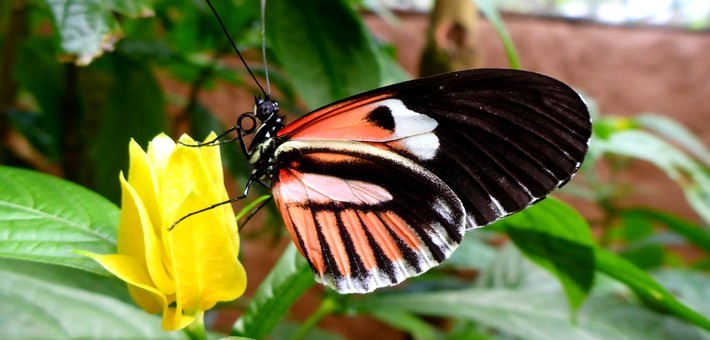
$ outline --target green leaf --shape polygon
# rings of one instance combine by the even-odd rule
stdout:
[[[58,274],[50,281],[45,280],[46,275],[32,275],[37,273],[22,272],[10,269],[6,265],[0,265],[0,298],[3,302],[0,306],[0,327],[3,331],[3,338],[66,338],[180,338],[182,333],[167,333],[162,330],[160,318],[148,314],[134,306],[106,295],[90,292],[87,288],[61,284],[56,281]],[[64,279],[78,283],[75,278],[65,276]],[[52,266],[45,266],[50,272]],[[64,269],[54,265],[57,270]]]
[[[0,260],[0,271],[7,272],[12,272],[18,275],[33,278],[52,285],[60,285],[72,288],[81,289],[86,291],[111,297],[128,303],[132,303],[132,299],[129,294],[125,282],[121,281],[113,276],[108,276],[100,275],[90,272],[64,266],[55,265],[23,260],[17,260],[4,258]]]
[[[110,59],[112,63],[111,71],[114,79],[108,94],[96,142],[93,146],[93,158],[96,180],[95,185],[97,191],[113,201],[118,202],[120,195],[120,188],[118,178],[120,170],[127,171],[128,167],[128,146],[130,139],[134,139],[145,148],[148,142],[164,130],[166,125],[165,106],[161,87],[148,65],[130,60],[114,53]]]
[[[71,252],[78,249],[99,253],[115,253],[118,218],[118,208],[99,195],[77,185],[51,176],[31,171],[4,167],[0,167],[0,235],[0,257],[26,260],[68,266],[105,275],[106,273],[95,261]]]
[[[246,311],[234,325],[232,335],[239,336],[247,336],[260,339],[268,335],[274,327],[284,316],[294,302],[307,290],[314,284],[313,275],[309,265],[291,243],[275,266],[259,287]]]
[[[369,34],[356,14],[344,1],[332,0],[297,1],[282,1],[267,2],[266,23],[269,45],[308,107],[312,109],[343,98],[378,87],[380,83],[380,66],[376,54],[376,50]]]
[[[702,337],[702,332],[686,325],[678,324],[670,330],[662,326],[672,320],[634,305],[611,294],[591,298],[579,311],[576,324],[571,323],[565,309],[565,300],[558,290],[542,289],[466,289],[461,290],[412,294],[371,295],[360,301],[357,307],[360,312],[366,313],[408,312],[431,316],[472,320],[486,327],[495,329],[494,334],[501,333],[517,338],[532,339],[658,339],[677,338],[681,335],[692,338]]]
[[[115,11],[128,16],[143,16],[152,14],[151,1],[147,0],[114,0],[110,1],[98,0],[45,0],[50,8],[61,42],[61,48],[66,52],[76,56],[77,63],[83,65],[87,64],[107,50],[112,50],[114,44],[120,37],[119,25],[112,12]]]
[[[81,1],[77,0],[45,0],[50,8],[61,41],[60,45],[65,52],[75,55],[78,64],[86,65],[104,52],[105,47],[110,48],[119,35],[119,29],[117,21],[112,17],[111,13],[103,8],[100,0]]]
[[[570,302],[571,309],[576,310],[581,306],[588,294],[593,282],[594,270],[593,239],[588,224],[575,210],[560,201],[549,198],[532,207],[502,220],[498,223],[503,226],[517,246],[534,262],[548,270],[560,280]]]
[[[649,220],[642,215],[638,214],[627,214],[622,212],[620,219],[621,224],[620,237],[623,237],[623,241],[632,242],[641,240],[653,234],[654,233],[654,229]]]
[[[650,162],[662,170],[683,189],[689,203],[694,209],[706,222],[710,224],[710,176],[698,162],[667,142],[647,132],[634,130],[625,130],[614,133],[607,139],[598,139],[593,143],[596,149],[606,152],[640,159]]]
[[[651,277],[643,271],[629,262],[618,256],[601,248],[595,248],[594,254],[597,270],[610,276],[623,283],[631,289],[646,303],[654,307],[676,316],[710,331],[710,320],[702,315],[686,306],[679,301]]]
[[[645,244],[645,245],[634,247],[630,247],[620,252],[619,255],[632,263],[639,268],[644,269],[655,268],[662,265],[665,255],[665,249],[662,245],[656,244]]]

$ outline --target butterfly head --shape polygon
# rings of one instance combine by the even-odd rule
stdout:
[[[277,102],[272,100],[268,95],[264,98],[255,97],[255,109],[254,113],[257,118],[262,122],[268,121],[274,117],[276,117],[279,110],[279,106]]]

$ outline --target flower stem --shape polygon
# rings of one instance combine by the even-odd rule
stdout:
[[[323,318],[333,313],[337,309],[338,305],[337,301],[331,297],[325,297],[318,308],[301,326],[293,336],[292,339],[297,340],[303,339]]]
[[[191,340],[205,340],[207,339],[205,327],[204,322],[204,312],[200,311],[196,316],[195,314],[195,320],[189,325],[185,328],[185,332]]]

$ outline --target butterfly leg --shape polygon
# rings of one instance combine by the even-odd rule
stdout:
[[[273,196],[270,196],[270,197],[259,204],[256,208],[252,210],[249,214],[243,221],[238,223],[239,227],[239,231],[241,231],[244,226],[251,220],[253,216],[255,216],[257,212],[258,212],[272,200],[273,200]]]
[[[246,194],[241,196],[233,198],[228,199],[228,200],[213,204],[209,206],[192,212],[182,217],[173,223],[168,229],[169,232],[176,227],[179,223],[192,216],[201,213],[215,208],[225,204],[229,204],[243,199],[247,197]]]

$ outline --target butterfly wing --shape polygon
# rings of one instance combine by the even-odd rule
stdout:
[[[467,217],[466,229],[484,226],[502,217],[518,211],[545,197],[550,192],[566,183],[578,169],[586,154],[591,133],[590,116],[580,96],[565,84],[547,76],[525,71],[494,69],[478,69],[439,75],[393,85],[365,93],[319,109],[293,122],[279,132],[279,137],[288,140],[342,140],[362,142],[395,152],[413,160],[435,174],[454,190],[464,205]]]
[[[317,141],[292,141],[279,154],[279,161],[283,164],[273,185],[273,195],[287,227],[299,250],[308,260],[318,281],[343,293],[364,293],[379,287],[392,285],[423,272],[445,260],[460,243],[464,233],[465,217],[463,204],[453,191],[439,178],[425,168],[398,154],[372,146],[344,141],[333,141],[326,145]]]
[[[277,135],[279,146],[275,152],[279,168],[272,185],[275,199],[293,239],[312,267],[317,279],[341,292],[367,292],[379,287],[391,285],[427,270],[447,258],[459,243],[465,230],[482,226],[529,206],[569,180],[579,167],[586,153],[591,130],[589,114],[579,95],[563,83],[545,76],[523,71],[483,69],[445,74],[398,84],[362,94],[319,109],[280,130]]]

